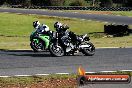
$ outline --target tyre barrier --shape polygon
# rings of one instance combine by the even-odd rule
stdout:
[[[94,7],[80,6],[29,6],[15,5],[10,6],[13,8],[22,8],[35,9],[43,9],[56,10],[88,10],[101,11],[132,11],[132,7]]]
[[[112,24],[108,25],[104,25],[104,33],[107,33],[105,34],[116,36],[116,37],[121,36],[129,35],[131,30],[130,28],[129,30],[129,26],[124,24],[120,25],[115,24]]]

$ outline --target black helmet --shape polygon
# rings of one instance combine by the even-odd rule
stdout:
[[[62,24],[59,22],[55,22],[54,24],[54,28],[57,28],[55,29],[60,28],[61,28]]]
[[[54,28],[58,28],[58,25],[56,25],[60,22],[55,22],[54,24]]]
[[[67,31],[65,30],[69,29],[69,26],[67,24],[63,24],[61,27],[62,30]]]
[[[40,22],[38,21],[34,21],[33,23],[33,27],[36,28],[38,28],[40,26]]]

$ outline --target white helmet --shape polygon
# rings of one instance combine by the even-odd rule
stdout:
[[[42,28],[45,29],[41,32],[47,31],[46,32],[50,30],[48,26],[43,24],[42,23]]]

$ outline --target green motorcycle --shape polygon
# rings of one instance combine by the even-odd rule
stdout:
[[[31,33],[30,38],[30,45],[34,52],[45,51],[43,50],[48,50],[49,45],[50,41],[50,35],[49,37],[48,33],[43,33],[39,31],[41,30],[37,29]]]

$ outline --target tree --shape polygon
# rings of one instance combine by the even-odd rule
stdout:
[[[132,7],[132,1],[130,0],[126,0],[126,6],[128,7]]]
[[[42,6],[46,6],[50,5],[50,4],[49,0],[31,0],[31,3],[34,5]]]
[[[101,7],[112,7],[113,3],[113,1],[111,0],[100,0],[101,3],[100,4]]]
[[[0,5],[3,5],[5,1],[6,0],[0,0]]]
[[[87,5],[85,1],[83,0],[75,0],[69,4],[71,5],[69,6],[86,6]]]
[[[65,2],[65,0],[48,0],[50,1],[50,5],[53,6],[63,6]]]

